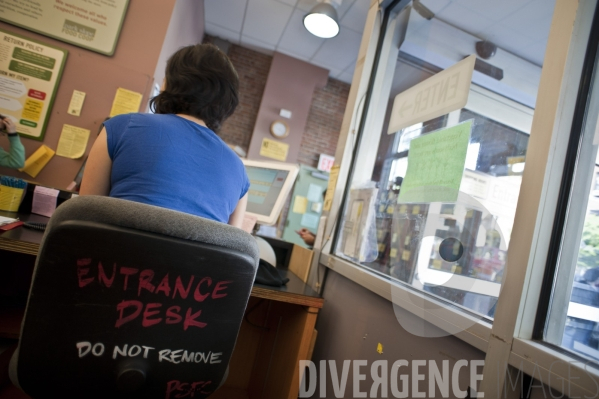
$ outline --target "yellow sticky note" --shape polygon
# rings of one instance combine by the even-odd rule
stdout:
[[[301,196],[297,195],[299,196],[295,196],[292,212],[300,214],[304,214],[306,212],[308,204],[308,199],[305,197]]]
[[[140,107],[143,95],[140,93],[135,92],[121,88],[118,88],[115,96],[109,116],[112,117],[117,115],[138,112]]]
[[[388,206],[387,211],[388,214],[393,214],[394,210],[394,207],[392,206]]]
[[[407,211],[407,205],[401,205],[399,211],[401,213],[406,213]]]
[[[85,98],[86,94],[85,92],[77,91],[79,90],[74,90],[72,96],[67,112],[72,115],[76,116],[80,116],[80,115]]]
[[[442,261],[440,260],[433,260],[432,265],[433,268],[439,270],[441,269],[442,265]]]
[[[382,354],[383,354],[383,345],[380,343],[378,343],[377,348],[377,353]]]
[[[280,161],[286,161],[289,149],[289,145],[285,143],[273,140],[267,138],[263,138],[259,154],[262,156],[274,159]]]
[[[405,249],[402,253],[402,260],[407,261],[410,259],[411,253],[410,251],[406,250]]]
[[[390,251],[390,257],[392,258],[396,258],[397,256],[397,250],[396,248],[392,248]]]
[[[24,167],[18,170],[25,173],[35,178],[51,159],[55,153],[52,149],[42,144],[25,162]]]
[[[393,233],[392,238],[392,243],[395,243],[397,240],[397,235],[398,237],[397,233]]]
[[[328,185],[325,197],[323,209],[325,211],[329,211],[331,208],[335,189],[339,173],[340,165],[333,165],[329,173],[329,178]]]
[[[90,130],[66,124],[64,124],[58,144],[56,155],[68,158],[75,159],[82,157],[85,152],[90,133]]]
[[[413,206],[412,210],[412,214],[414,214],[415,215],[420,213],[420,206],[416,205],[414,206]]]
[[[383,204],[379,206],[379,212],[382,213],[385,211],[385,206],[387,206]]]
[[[386,248],[385,244],[381,243],[379,243],[378,246],[378,251],[380,252],[384,252],[385,248]]]

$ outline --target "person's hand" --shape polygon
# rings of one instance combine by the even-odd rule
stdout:
[[[11,119],[7,117],[4,117],[0,118],[0,130],[6,130],[7,133],[12,134],[16,133],[16,126],[12,120],[13,119]]]
[[[302,238],[306,245],[313,246],[315,241],[315,235],[311,232],[305,228],[303,228],[300,230],[295,232]]]

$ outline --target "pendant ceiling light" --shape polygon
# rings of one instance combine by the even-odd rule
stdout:
[[[313,7],[311,11],[304,17],[303,22],[306,29],[315,36],[322,38],[331,38],[336,36],[340,31],[336,9],[329,2],[325,0],[325,2],[320,3]]]

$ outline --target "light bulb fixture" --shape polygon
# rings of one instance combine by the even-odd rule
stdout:
[[[303,22],[306,29],[315,36],[322,38],[330,38],[334,37],[338,34],[340,29],[336,10],[330,3],[325,1],[314,6],[310,12],[304,17]]]

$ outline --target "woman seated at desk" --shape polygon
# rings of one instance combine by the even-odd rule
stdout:
[[[102,130],[90,152],[80,190],[80,195],[104,195],[164,207],[241,227],[246,206],[249,181],[244,166],[239,158],[214,132],[218,131],[223,121],[232,114],[238,103],[238,75],[227,56],[214,45],[204,44],[181,48],[167,62],[163,91],[150,102],[156,114],[129,114],[117,116],[105,122]]]

